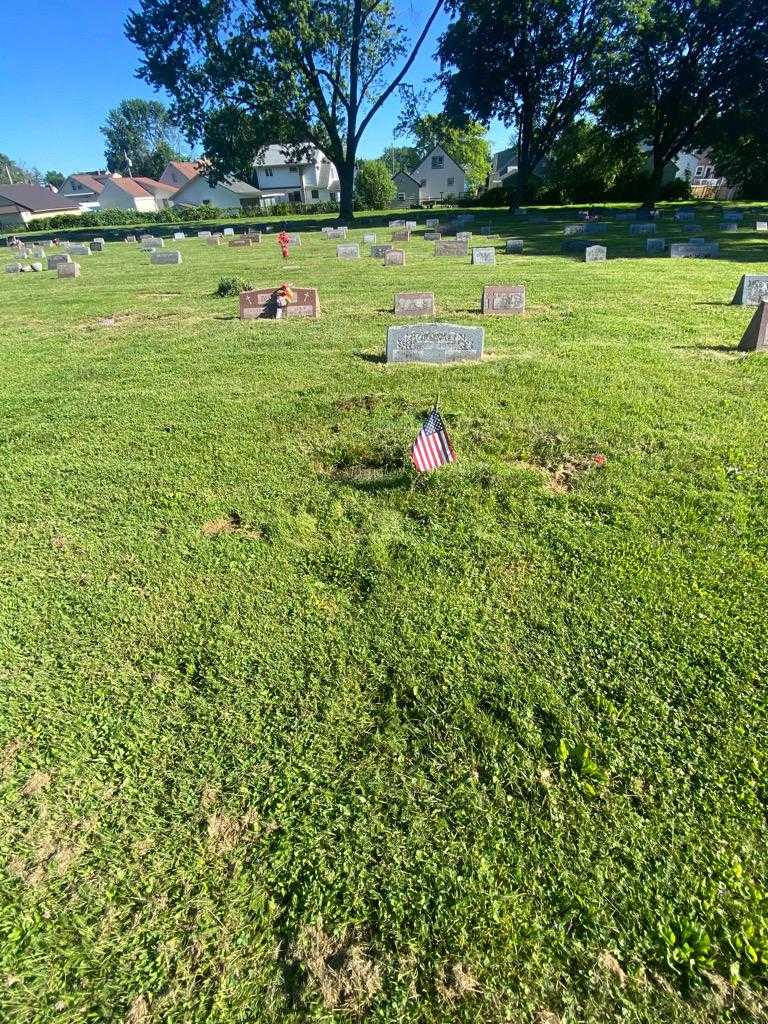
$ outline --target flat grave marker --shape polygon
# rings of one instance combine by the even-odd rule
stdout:
[[[176,250],[155,250],[150,253],[150,263],[157,265],[171,264],[178,265],[182,263],[182,255],[180,251]]]
[[[282,310],[277,304],[278,288],[266,288],[241,292],[239,299],[240,320],[259,319],[318,318],[320,313],[318,292],[316,288],[292,288],[293,298]]]
[[[464,257],[468,256],[468,240],[462,240],[458,239],[454,240],[441,239],[435,242],[435,256],[442,257]]]
[[[522,314],[525,310],[525,285],[490,285],[483,288],[481,307],[484,315],[498,315],[505,316]]]
[[[358,244],[337,245],[337,258],[345,260],[356,260],[360,258],[360,252]]]
[[[403,266],[405,263],[405,252],[402,250],[391,249],[385,254],[384,261],[384,266]]]
[[[478,360],[482,357],[484,340],[484,327],[441,324],[419,324],[390,327],[387,332],[386,363],[444,363],[462,360]]]
[[[719,255],[719,243],[714,243],[694,244],[688,243],[670,244],[670,258],[717,258]]]
[[[433,316],[435,312],[434,294],[430,292],[404,292],[395,294],[393,311],[396,315],[411,316]]]

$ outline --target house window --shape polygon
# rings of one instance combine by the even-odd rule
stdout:
[[[397,195],[397,201],[400,202],[405,202],[406,198],[405,193],[401,192],[400,191]]]
[[[695,173],[695,177],[699,177],[703,176],[704,171],[704,167],[700,165],[701,166],[697,166]]]
[[[449,187],[454,185],[454,177],[448,177],[446,182],[448,187]]]
[[[294,165],[289,165],[288,169],[290,173],[298,173],[299,169],[298,166]]]
[[[264,173],[266,177],[273,177],[274,173],[274,172],[273,168],[269,167],[265,168],[264,169]]]
[[[431,165],[432,169],[442,169],[444,165],[444,159],[442,155],[436,155],[431,158]]]
[[[706,171],[706,175],[705,176],[709,178],[714,176],[714,168],[713,166],[709,166]]]
[[[311,189],[311,195],[312,199],[319,199],[319,190],[317,189]]]
[[[420,189],[421,188],[425,188],[427,183],[426,180],[427,179],[422,179],[419,184]]]
[[[302,200],[301,193],[296,191],[289,193],[289,202],[299,204]]]

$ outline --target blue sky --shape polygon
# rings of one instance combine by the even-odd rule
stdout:
[[[139,54],[124,36],[123,25],[132,0],[108,0],[83,7],[53,0],[28,0],[22,3],[2,5],[3,38],[18,45],[5,45],[0,68],[0,151],[25,164],[67,173],[104,167],[103,138],[99,130],[108,110],[125,98],[156,96],[152,89],[134,76]],[[379,113],[364,136],[360,156],[376,156],[390,142],[400,103],[392,98]],[[440,28],[446,24],[446,16],[440,15],[407,80],[419,87],[438,70],[433,55]],[[413,37],[421,30],[426,16],[424,1],[397,0],[397,9]],[[495,150],[507,144],[508,133],[496,124],[490,135]],[[432,106],[438,110],[441,102],[436,98]]]

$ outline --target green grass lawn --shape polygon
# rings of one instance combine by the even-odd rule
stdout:
[[[435,256],[420,236],[408,243],[405,268],[336,260],[336,243],[307,233],[284,268],[274,238],[249,251],[182,241],[183,266],[153,266],[138,248],[116,243],[81,262],[81,278],[0,274],[0,569],[4,586],[0,610],[0,1020],[27,1024],[251,1024],[314,1021],[684,1024],[768,1019],[767,827],[768,357],[734,352],[754,310],[729,304],[743,272],[768,272],[768,235],[718,233],[711,213],[698,214],[705,235],[722,243],[718,262],[645,258],[645,241],[617,222],[608,230],[609,262],[589,265],[559,253],[566,213],[548,226],[491,214],[501,237],[525,237],[525,256],[499,255],[495,268]],[[434,290],[438,319],[486,327],[486,356],[479,365],[387,365],[380,360],[397,290]],[[220,276],[236,274],[260,287],[287,282],[320,288],[320,321],[239,322],[236,298],[213,297]],[[406,453],[437,392],[459,461],[417,480]],[[529,308],[523,317],[480,317],[483,284],[525,283]],[[685,241],[691,231],[666,219],[658,234]]]

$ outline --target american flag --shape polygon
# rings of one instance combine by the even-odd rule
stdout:
[[[416,470],[423,472],[433,470],[441,466],[455,461],[456,457],[441,417],[436,406],[431,412],[413,443],[411,450],[411,460]]]

